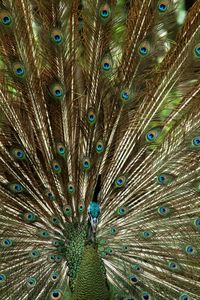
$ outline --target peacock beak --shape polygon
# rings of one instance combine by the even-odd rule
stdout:
[[[98,220],[97,218],[91,218],[90,222],[91,224],[93,233],[95,233],[97,228]]]

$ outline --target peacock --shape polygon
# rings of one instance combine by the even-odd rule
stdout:
[[[176,22],[181,0],[0,0],[0,296],[2,300],[200,300],[200,67],[200,0],[196,0],[186,13],[182,24]]]

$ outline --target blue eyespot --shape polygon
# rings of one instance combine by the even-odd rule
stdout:
[[[147,139],[150,141],[154,140],[154,134],[152,133],[148,133],[147,135]]]
[[[199,46],[195,48],[195,54],[198,56],[200,56],[200,47]]]
[[[57,161],[53,161],[52,166],[52,170],[53,168],[54,173],[59,174],[61,173],[61,167]]]
[[[17,68],[16,71],[16,75],[20,76],[24,75],[24,70],[21,68]]]
[[[159,11],[161,12],[165,12],[167,10],[167,6],[165,4],[161,3],[160,5],[159,3]]]
[[[152,236],[152,232],[150,231],[144,231],[143,233],[143,237],[146,238],[148,238]]]
[[[67,187],[68,193],[70,194],[74,194],[75,190],[75,188],[73,184],[71,183],[69,183]]]
[[[200,219],[196,219],[194,222],[194,224],[196,227],[200,227]]]
[[[12,20],[10,16],[4,16],[2,19],[2,23],[7,26],[8,24],[9,26],[12,22]]]
[[[138,279],[136,275],[132,275],[129,277],[131,282],[134,284],[138,282]]]
[[[144,56],[148,53],[148,51],[146,47],[141,47],[139,50],[140,54]]]
[[[59,273],[55,271],[51,273],[51,278],[54,282],[55,281],[59,278]]]
[[[109,14],[108,10],[104,10],[101,12],[101,16],[104,18],[106,18],[110,15]]]
[[[180,300],[189,300],[190,299],[186,294],[182,294],[180,297]]]
[[[61,292],[58,290],[53,290],[51,294],[51,299],[54,300],[55,299],[60,300],[61,298]]]
[[[117,233],[118,231],[117,227],[113,226],[111,228],[111,234],[113,235]]]
[[[141,269],[140,265],[136,264],[132,266],[133,269],[137,271],[141,271]]]
[[[149,294],[147,292],[143,292],[143,296],[142,294],[143,300],[149,300],[150,298]]]
[[[20,151],[16,151],[18,152],[16,153],[18,158],[23,158],[24,156],[24,152],[19,150]]]
[[[90,162],[88,160],[84,160],[86,161],[83,161],[82,166],[83,164],[83,170],[85,170],[86,171],[90,169]]]
[[[126,102],[129,98],[129,96],[128,92],[122,92],[122,97]]]
[[[6,276],[4,274],[0,274],[0,284],[6,281]]]
[[[166,207],[162,206],[158,208],[158,213],[163,216],[167,215],[169,213],[169,209]]]
[[[169,261],[168,266],[171,270],[173,270],[177,269],[177,264],[174,262],[170,262]]]
[[[39,257],[40,255],[40,251],[36,249],[35,249],[31,251],[30,254],[31,258],[33,258],[34,259]]]
[[[121,186],[123,184],[123,180],[121,178],[117,180],[116,183]]]
[[[57,97],[61,97],[63,94],[61,90],[57,89],[56,89],[54,93],[55,96]]]
[[[186,252],[189,254],[193,254],[194,252],[194,248],[190,245],[189,244],[186,248]]]
[[[163,175],[159,175],[158,178],[159,183],[163,183],[165,180],[165,176]]]
[[[197,137],[196,136],[193,140],[193,144],[196,146],[199,146],[200,144],[200,139]]]
[[[59,149],[59,153],[62,154],[66,153],[65,152],[65,148],[64,147],[60,147]]]
[[[8,239],[4,239],[6,240],[3,240],[1,244],[3,245],[1,246],[8,247],[12,246],[13,243],[12,240]]]
[[[110,70],[111,67],[109,63],[104,63],[103,65],[103,69],[106,71]]]
[[[103,150],[103,146],[100,144],[99,143],[96,147],[96,149],[99,153],[100,152]]]
[[[53,192],[49,191],[47,194],[48,198],[53,201],[54,199],[55,201],[56,197]]]
[[[27,284],[30,288],[31,287],[35,286],[37,282],[35,278],[33,277],[31,277],[27,279]]]

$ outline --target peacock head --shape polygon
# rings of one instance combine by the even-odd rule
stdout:
[[[99,203],[92,201],[91,201],[88,207],[88,219],[91,225],[93,233],[94,232],[96,232],[97,227],[99,218],[100,216],[100,207]]]

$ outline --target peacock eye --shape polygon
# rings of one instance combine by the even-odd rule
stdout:
[[[123,91],[121,95],[122,99],[124,99],[126,102],[129,98],[129,96],[128,92],[124,91],[124,93]]]
[[[90,170],[91,166],[90,159],[88,158],[84,158],[81,163],[81,166],[84,171],[86,171]]]
[[[51,300],[60,300],[62,297],[61,291],[59,290],[53,290],[51,293]]]
[[[182,300],[189,300],[190,299],[189,296],[185,295],[187,294],[182,294],[184,295],[181,295],[179,299]]]
[[[143,292],[142,297],[143,300],[150,300],[150,297],[148,293],[147,292]]]
[[[53,31],[52,29],[51,36],[52,41],[56,44],[61,44],[63,40],[63,35],[61,31],[57,29],[54,29]]]
[[[2,246],[5,247],[11,247],[13,245],[13,241],[10,239],[4,239],[1,243]]]
[[[72,215],[72,210],[70,206],[68,205],[66,205],[63,209],[64,215],[65,215],[69,217]]]
[[[132,284],[136,284],[138,281],[138,279],[136,275],[130,275],[130,278],[129,276],[130,281]]]
[[[18,160],[24,160],[26,157],[25,152],[21,149],[17,148],[13,148],[11,151],[11,155]]]
[[[195,52],[197,56],[200,56],[200,47],[199,46],[195,48]]]
[[[41,257],[40,256],[40,251],[36,249],[32,249],[34,250],[30,251],[30,257],[34,259]]]
[[[195,253],[194,252],[194,248],[190,245],[186,246],[186,247],[185,251],[186,249],[186,253],[191,254]]]
[[[199,137],[195,137],[193,140],[193,145],[195,146],[199,146],[200,144],[200,138]]]
[[[32,277],[31,277],[27,279],[27,285],[28,287],[32,287],[36,285],[37,281],[36,278]]]
[[[125,176],[122,176],[118,177],[115,181],[114,186],[115,184],[115,188],[119,188],[124,187],[126,183],[126,179]]]
[[[159,207],[158,209],[158,213],[163,216],[168,214],[168,209],[165,207]]]
[[[59,272],[55,271],[51,273],[51,280],[53,281],[57,281],[58,280],[60,275]]]
[[[37,220],[35,219],[37,218],[35,214],[31,212],[28,212],[24,214],[23,217],[24,221],[28,223],[32,223]]]
[[[99,15],[101,19],[103,22],[107,22],[110,18],[111,14],[111,10],[109,5],[108,4],[104,4],[100,7],[99,14]]]
[[[118,230],[116,226],[112,226],[110,231],[111,231],[112,236],[113,235],[117,234]]]
[[[15,75],[19,78],[23,78],[25,75],[25,70],[24,66],[20,63],[14,63],[12,68],[13,68],[14,75]]]
[[[109,14],[108,10],[105,10],[105,9],[101,11],[101,15],[102,17],[106,18],[110,15]]]
[[[69,194],[74,194],[75,192],[75,187],[73,183],[69,183],[67,187],[67,190]]]
[[[54,173],[59,174],[60,174],[62,170],[60,164],[58,162],[54,160],[52,163],[52,169]]]
[[[23,192],[23,188],[21,184],[19,183],[12,183],[14,184],[9,184],[9,188],[11,192],[15,193],[19,193]]]
[[[93,109],[91,109],[93,108],[89,109],[87,115],[87,119],[90,125],[94,125],[96,121],[96,115]]]
[[[176,262],[169,262],[168,265],[169,269],[174,270],[175,270],[179,267],[178,266]]]
[[[160,136],[161,130],[160,128],[154,128],[152,129],[146,133],[146,141],[149,142],[156,142],[159,136]]]
[[[6,27],[9,27],[12,23],[13,19],[12,21],[12,17],[8,11],[4,11],[4,10],[0,12],[0,23]]]
[[[62,101],[64,96],[64,89],[63,85],[62,85],[59,83],[53,83],[55,84],[51,84],[49,87],[49,90],[52,97],[56,100]]]
[[[145,239],[150,238],[153,234],[151,231],[147,230],[142,233],[142,234]]]
[[[159,6],[159,10],[163,12],[167,10],[167,8],[165,4],[160,4]]]
[[[145,57],[149,55],[151,51],[151,47],[149,42],[147,41],[143,41],[140,45],[138,49],[139,54],[141,57]]]
[[[200,219],[196,219],[194,222],[194,225],[198,228],[200,228]]]
[[[0,276],[0,284],[1,284],[6,281],[7,277],[6,279],[6,275],[1,273]]]
[[[49,232],[46,230],[38,230],[38,235],[41,237],[48,238],[49,236]]]
[[[104,145],[102,141],[101,140],[97,142],[96,147],[97,148],[95,148],[97,153],[100,154],[104,151]]]
[[[56,225],[60,224],[60,219],[56,216],[52,216],[51,219],[50,219],[52,224]]]

